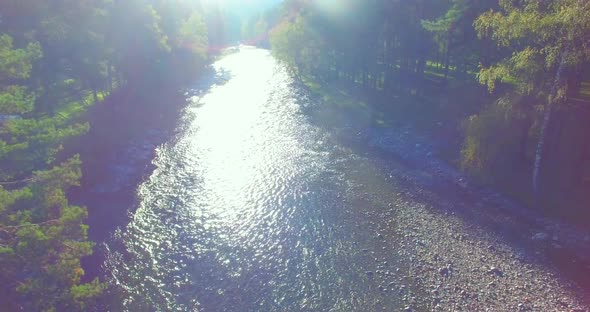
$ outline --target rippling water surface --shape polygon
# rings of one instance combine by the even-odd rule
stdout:
[[[265,50],[243,49],[239,53],[228,56],[214,64],[218,82],[209,87],[197,87],[179,125],[177,137],[159,148],[155,160],[156,170],[138,189],[139,204],[130,221],[111,245],[106,266],[115,283],[123,289],[126,309],[133,311],[212,311],[363,310],[364,304],[390,300],[379,295],[367,281],[365,262],[373,260],[362,255],[362,244],[375,238],[359,230],[364,226],[357,222],[355,207],[368,200],[352,194],[356,184],[347,176],[358,176],[375,169],[335,144],[328,134],[311,123],[302,111],[310,100],[294,83],[285,70]]]

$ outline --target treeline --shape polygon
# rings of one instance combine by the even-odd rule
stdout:
[[[64,154],[64,146],[70,139],[87,131],[90,126],[81,118],[89,107],[122,88],[153,86],[172,78],[193,77],[208,61],[208,40],[206,23],[198,1],[138,0],[113,1],[105,0],[80,1],[76,0],[42,1],[32,0],[5,0],[0,2],[0,284],[1,310],[36,311],[75,311],[88,309],[103,290],[103,285],[97,280],[81,283],[84,273],[79,259],[92,253],[93,243],[87,240],[86,209],[69,204],[65,194],[68,188],[79,184],[81,161],[78,156]]]
[[[461,132],[464,141],[455,151],[460,168],[482,181],[498,186],[537,208],[580,219],[581,215],[590,216],[587,205],[590,201],[590,85],[585,82],[589,80],[590,50],[590,2],[577,0],[496,0],[396,1],[358,0],[324,1],[288,0],[281,7],[282,22],[271,26],[270,41],[274,55],[288,66],[294,74],[326,85],[347,81],[368,93],[378,94],[393,106],[412,98],[412,103],[437,103],[432,105],[422,105],[422,115],[427,115],[429,110],[438,110],[442,116],[445,110],[461,108],[452,121]],[[473,91],[481,96],[475,97],[462,96]],[[408,120],[417,119],[421,116],[407,116]],[[462,106],[452,102],[467,102]]]
[[[269,35],[270,30],[282,20],[282,7],[276,6],[264,11],[259,12],[243,22],[241,29],[241,36],[244,44],[253,45],[266,48],[270,48]]]

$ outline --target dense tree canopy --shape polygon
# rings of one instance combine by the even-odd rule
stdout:
[[[338,2],[293,0],[283,3],[281,20],[271,31],[270,40],[274,55],[300,76],[328,84],[345,81],[381,98],[399,99],[391,105],[412,102],[420,104],[417,120],[432,116],[434,125],[450,110],[457,112],[447,120],[462,129],[463,143],[457,154],[462,169],[483,181],[508,189],[525,201],[550,206],[568,205],[572,214],[588,209],[583,205],[588,202],[587,169],[578,169],[590,167],[589,143],[585,134],[590,116],[586,110],[588,100],[583,82],[588,80],[590,32],[590,6],[588,1],[570,0],[528,0],[366,1],[347,0]],[[465,96],[472,93],[480,95],[470,99]],[[442,103],[448,103],[446,111]],[[558,113],[552,118],[552,110]]]
[[[34,311],[67,311],[86,310],[102,291],[103,285],[97,280],[83,284],[80,259],[92,253],[93,244],[87,239],[86,208],[69,204],[66,195],[68,189],[79,184],[81,161],[78,156],[65,154],[63,147],[69,139],[88,131],[88,125],[82,118],[88,107],[99,102],[117,89],[145,84],[147,76],[161,82],[174,76],[193,75],[205,65],[208,58],[208,43],[206,26],[198,2],[181,0],[125,1],[94,0],[90,1],[51,1],[7,0],[0,5],[0,273],[3,309]]]

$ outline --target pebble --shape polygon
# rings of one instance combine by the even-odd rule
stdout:
[[[445,277],[448,277],[449,273],[449,269],[445,267],[446,268],[440,268],[438,272],[439,272],[439,274]]]
[[[536,241],[545,241],[549,236],[548,234],[541,232],[539,232],[534,235],[533,235],[532,239]]]
[[[499,268],[495,267],[491,267],[488,271],[487,273],[489,274],[493,274],[501,277],[504,275],[503,270],[502,272]]]

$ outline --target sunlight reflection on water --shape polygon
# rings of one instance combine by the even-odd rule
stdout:
[[[351,229],[340,221],[348,210],[343,208],[342,198],[348,187],[334,168],[327,135],[308,122],[300,110],[301,102],[306,100],[292,85],[292,79],[267,51],[247,48],[214,64],[216,72],[224,72],[230,77],[225,83],[215,85],[192,100],[179,124],[178,137],[158,149],[153,175],[139,187],[138,194],[140,203],[130,222],[120,235],[117,247],[113,247],[106,265],[116,284],[124,290],[125,306],[132,311],[189,311],[326,310],[350,307],[370,295],[360,281],[364,276],[362,268],[356,268],[355,248],[349,240]]]

